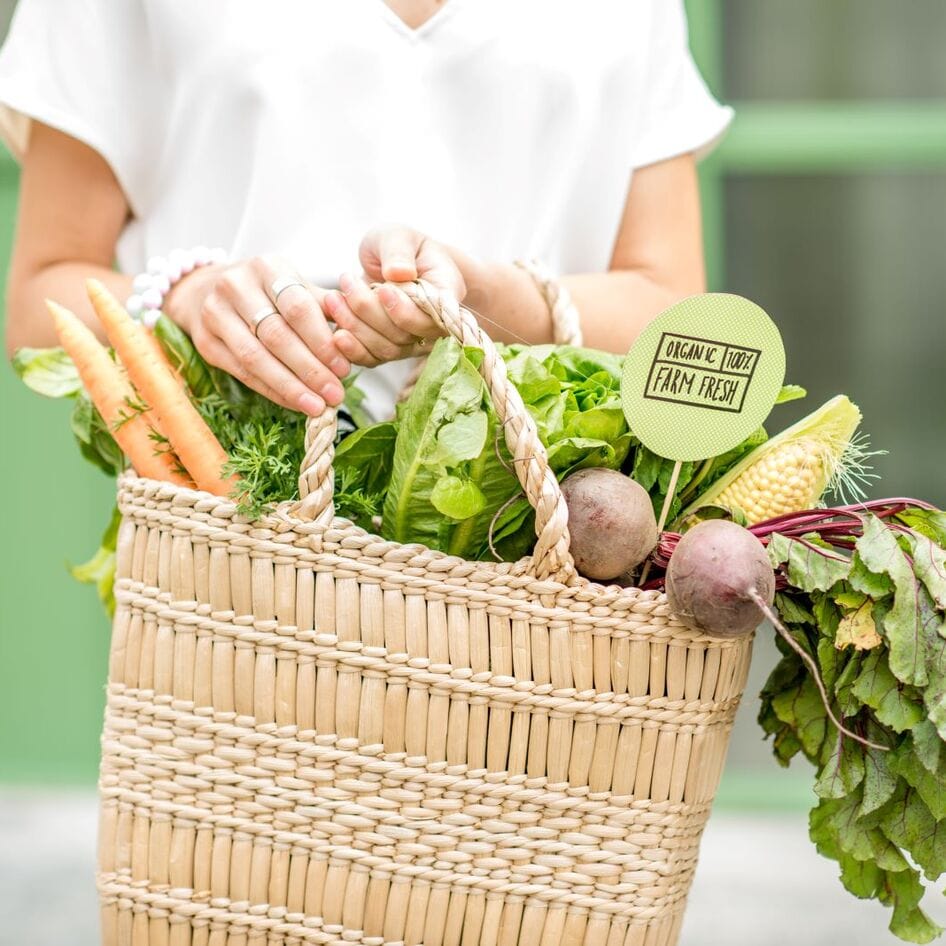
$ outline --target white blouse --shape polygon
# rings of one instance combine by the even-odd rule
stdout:
[[[334,286],[342,271],[357,270],[357,245],[369,227],[401,222],[483,258],[503,261],[536,256],[561,273],[604,271],[608,265],[634,168],[709,146],[721,135],[732,114],[713,100],[690,58],[682,0],[449,0],[421,29],[410,30],[382,0],[228,0],[187,4],[174,0],[20,0],[0,61],[0,132],[17,158],[27,149],[30,119],[35,118],[89,144],[110,164],[134,212],[118,244],[117,261],[123,272],[138,273],[149,256],[201,244],[226,247],[236,258],[271,252],[284,256],[317,285]],[[375,416],[387,415],[410,365],[399,363],[364,373],[362,383]]]

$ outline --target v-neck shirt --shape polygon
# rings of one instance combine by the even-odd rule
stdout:
[[[271,252],[285,257],[316,284],[334,286],[340,272],[357,269],[357,246],[368,228],[401,222],[482,258],[500,261],[536,257],[560,273],[605,271],[609,263],[634,169],[711,145],[726,127],[732,113],[714,100],[692,62],[681,0],[449,0],[417,29],[410,29],[383,0],[220,0],[202,5],[156,0],[20,0],[0,60],[0,132],[18,158],[27,149],[30,118],[45,122],[89,144],[110,163],[134,213],[118,241],[117,260],[122,271],[138,272],[150,256],[201,244],[226,247],[236,258]],[[362,374],[370,409],[378,416],[388,413],[409,366],[399,363]]]

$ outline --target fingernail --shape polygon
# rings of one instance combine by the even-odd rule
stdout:
[[[344,294],[347,294],[352,289],[354,284],[353,277],[346,273],[339,276],[339,287]]]
[[[335,406],[343,401],[344,397],[344,390],[341,385],[331,382],[329,382],[320,388],[320,392],[327,403]]]
[[[328,367],[333,373],[340,377],[348,373],[350,369],[350,365],[348,361],[341,357],[336,357],[330,361]]]
[[[336,346],[342,354],[342,356],[351,360],[355,353],[353,343],[354,339],[346,330],[342,329],[335,333],[333,339]]]
[[[339,294],[334,292],[328,292],[324,298],[324,305],[330,315],[334,316],[337,312],[341,304]]]
[[[389,311],[395,308],[398,300],[395,292],[387,287],[379,289],[378,294],[384,308]]]
[[[325,410],[325,402],[319,397],[313,394],[305,393],[299,397],[299,406],[303,413],[309,416],[319,416]]]

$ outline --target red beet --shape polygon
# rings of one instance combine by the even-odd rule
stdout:
[[[666,589],[670,606],[678,618],[694,630],[716,637],[736,637],[751,632],[764,618],[752,597],[753,591],[770,606],[775,597],[775,575],[762,544],[752,533],[731,521],[718,519],[701,522],[683,535],[673,552],[666,572]]]
[[[657,541],[656,521],[651,500],[646,490],[629,477],[617,471],[605,468],[588,468],[573,473],[562,482],[561,488],[569,510],[568,524],[571,540],[570,549],[578,571],[587,578],[600,581],[610,581],[637,567],[651,552]]]

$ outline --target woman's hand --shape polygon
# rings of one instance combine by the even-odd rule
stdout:
[[[466,285],[460,269],[448,248],[412,229],[400,226],[371,230],[360,243],[359,256],[364,272],[364,279],[345,273],[339,279],[340,291],[330,291],[325,296],[322,306],[338,327],[334,340],[339,351],[353,363],[370,366],[420,354],[427,342],[443,334],[441,329],[400,290],[386,285],[371,289],[369,282],[405,282],[420,278],[462,300],[466,294]]]
[[[227,265],[200,267],[176,284],[165,300],[165,313],[189,333],[196,348],[208,362],[224,370],[264,396],[288,408],[314,417],[322,413],[327,405],[335,406],[341,403],[345,393],[339,380],[350,370],[349,360],[339,351],[322,310],[323,291],[306,283],[285,260],[266,256]]]

